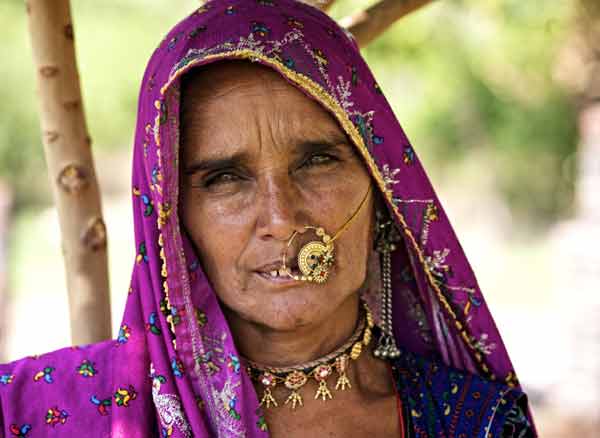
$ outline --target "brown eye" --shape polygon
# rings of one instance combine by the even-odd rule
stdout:
[[[311,156],[305,161],[304,166],[310,167],[313,166],[326,165],[332,163],[332,162],[337,160],[336,158],[328,154],[316,154]]]
[[[235,182],[241,179],[233,173],[229,172],[223,172],[218,174],[209,176],[205,181],[204,184],[205,187],[210,187],[214,185],[221,184],[225,184]]]

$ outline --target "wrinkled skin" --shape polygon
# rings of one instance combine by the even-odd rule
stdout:
[[[228,62],[209,66],[185,80],[182,89],[182,146],[180,215],[185,228],[195,246],[205,271],[221,303],[239,350],[244,356],[261,363],[284,366],[308,361],[331,352],[350,336],[355,327],[359,309],[358,292],[365,282],[372,245],[374,195],[370,196],[348,228],[335,243],[335,263],[328,281],[323,285],[280,278],[272,279],[268,273],[280,265],[282,253],[294,231],[303,232],[306,225],[322,226],[332,237],[358,208],[372,184],[366,168],[343,131],[329,113],[270,69],[243,62]],[[365,353],[349,372],[357,389],[346,392],[327,403],[308,400],[292,421],[273,410],[266,414],[272,436],[307,436],[307,422],[314,425],[317,436],[360,436],[378,430],[377,436],[394,435],[397,427],[392,389],[386,364]],[[309,230],[295,240],[288,253],[291,264],[302,244],[318,238]],[[375,425],[367,409],[381,409],[380,403],[388,413]],[[328,411],[333,418],[329,422],[315,417]]]

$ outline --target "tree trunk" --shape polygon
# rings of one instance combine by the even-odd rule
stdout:
[[[45,153],[51,185],[58,212],[66,271],[69,300],[72,343],[81,344],[96,342],[111,337],[106,231],[101,212],[100,195],[91,152],[91,143],[86,127],[76,62],[69,0],[28,0],[26,4],[33,51],[33,59],[36,67],[42,132]]]

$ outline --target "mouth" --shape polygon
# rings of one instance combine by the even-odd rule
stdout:
[[[281,264],[271,264],[260,268],[254,272],[262,278],[272,283],[282,284],[285,283],[296,283],[300,281],[295,279],[291,276],[299,276],[302,274],[295,263],[290,266],[288,266],[284,269]]]

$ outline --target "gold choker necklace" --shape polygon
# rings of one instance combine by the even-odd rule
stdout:
[[[256,363],[247,359],[243,359],[248,373],[252,380],[261,384],[264,389],[260,405],[270,409],[272,405],[276,407],[279,405],[272,392],[278,384],[282,384],[291,392],[285,400],[285,404],[291,404],[292,409],[303,405],[303,400],[299,390],[313,378],[318,384],[318,388],[313,399],[320,399],[324,401],[332,398],[332,394],[327,385],[327,380],[335,371],[338,375],[335,390],[345,390],[351,386],[347,373],[350,360],[357,360],[365,347],[369,345],[372,337],[373,319],[372,314],[366,303],[362,302],[364,310],[353,334],[344,345],[333,352],[319,359],[306,363],[288,367],[272,367]]]

